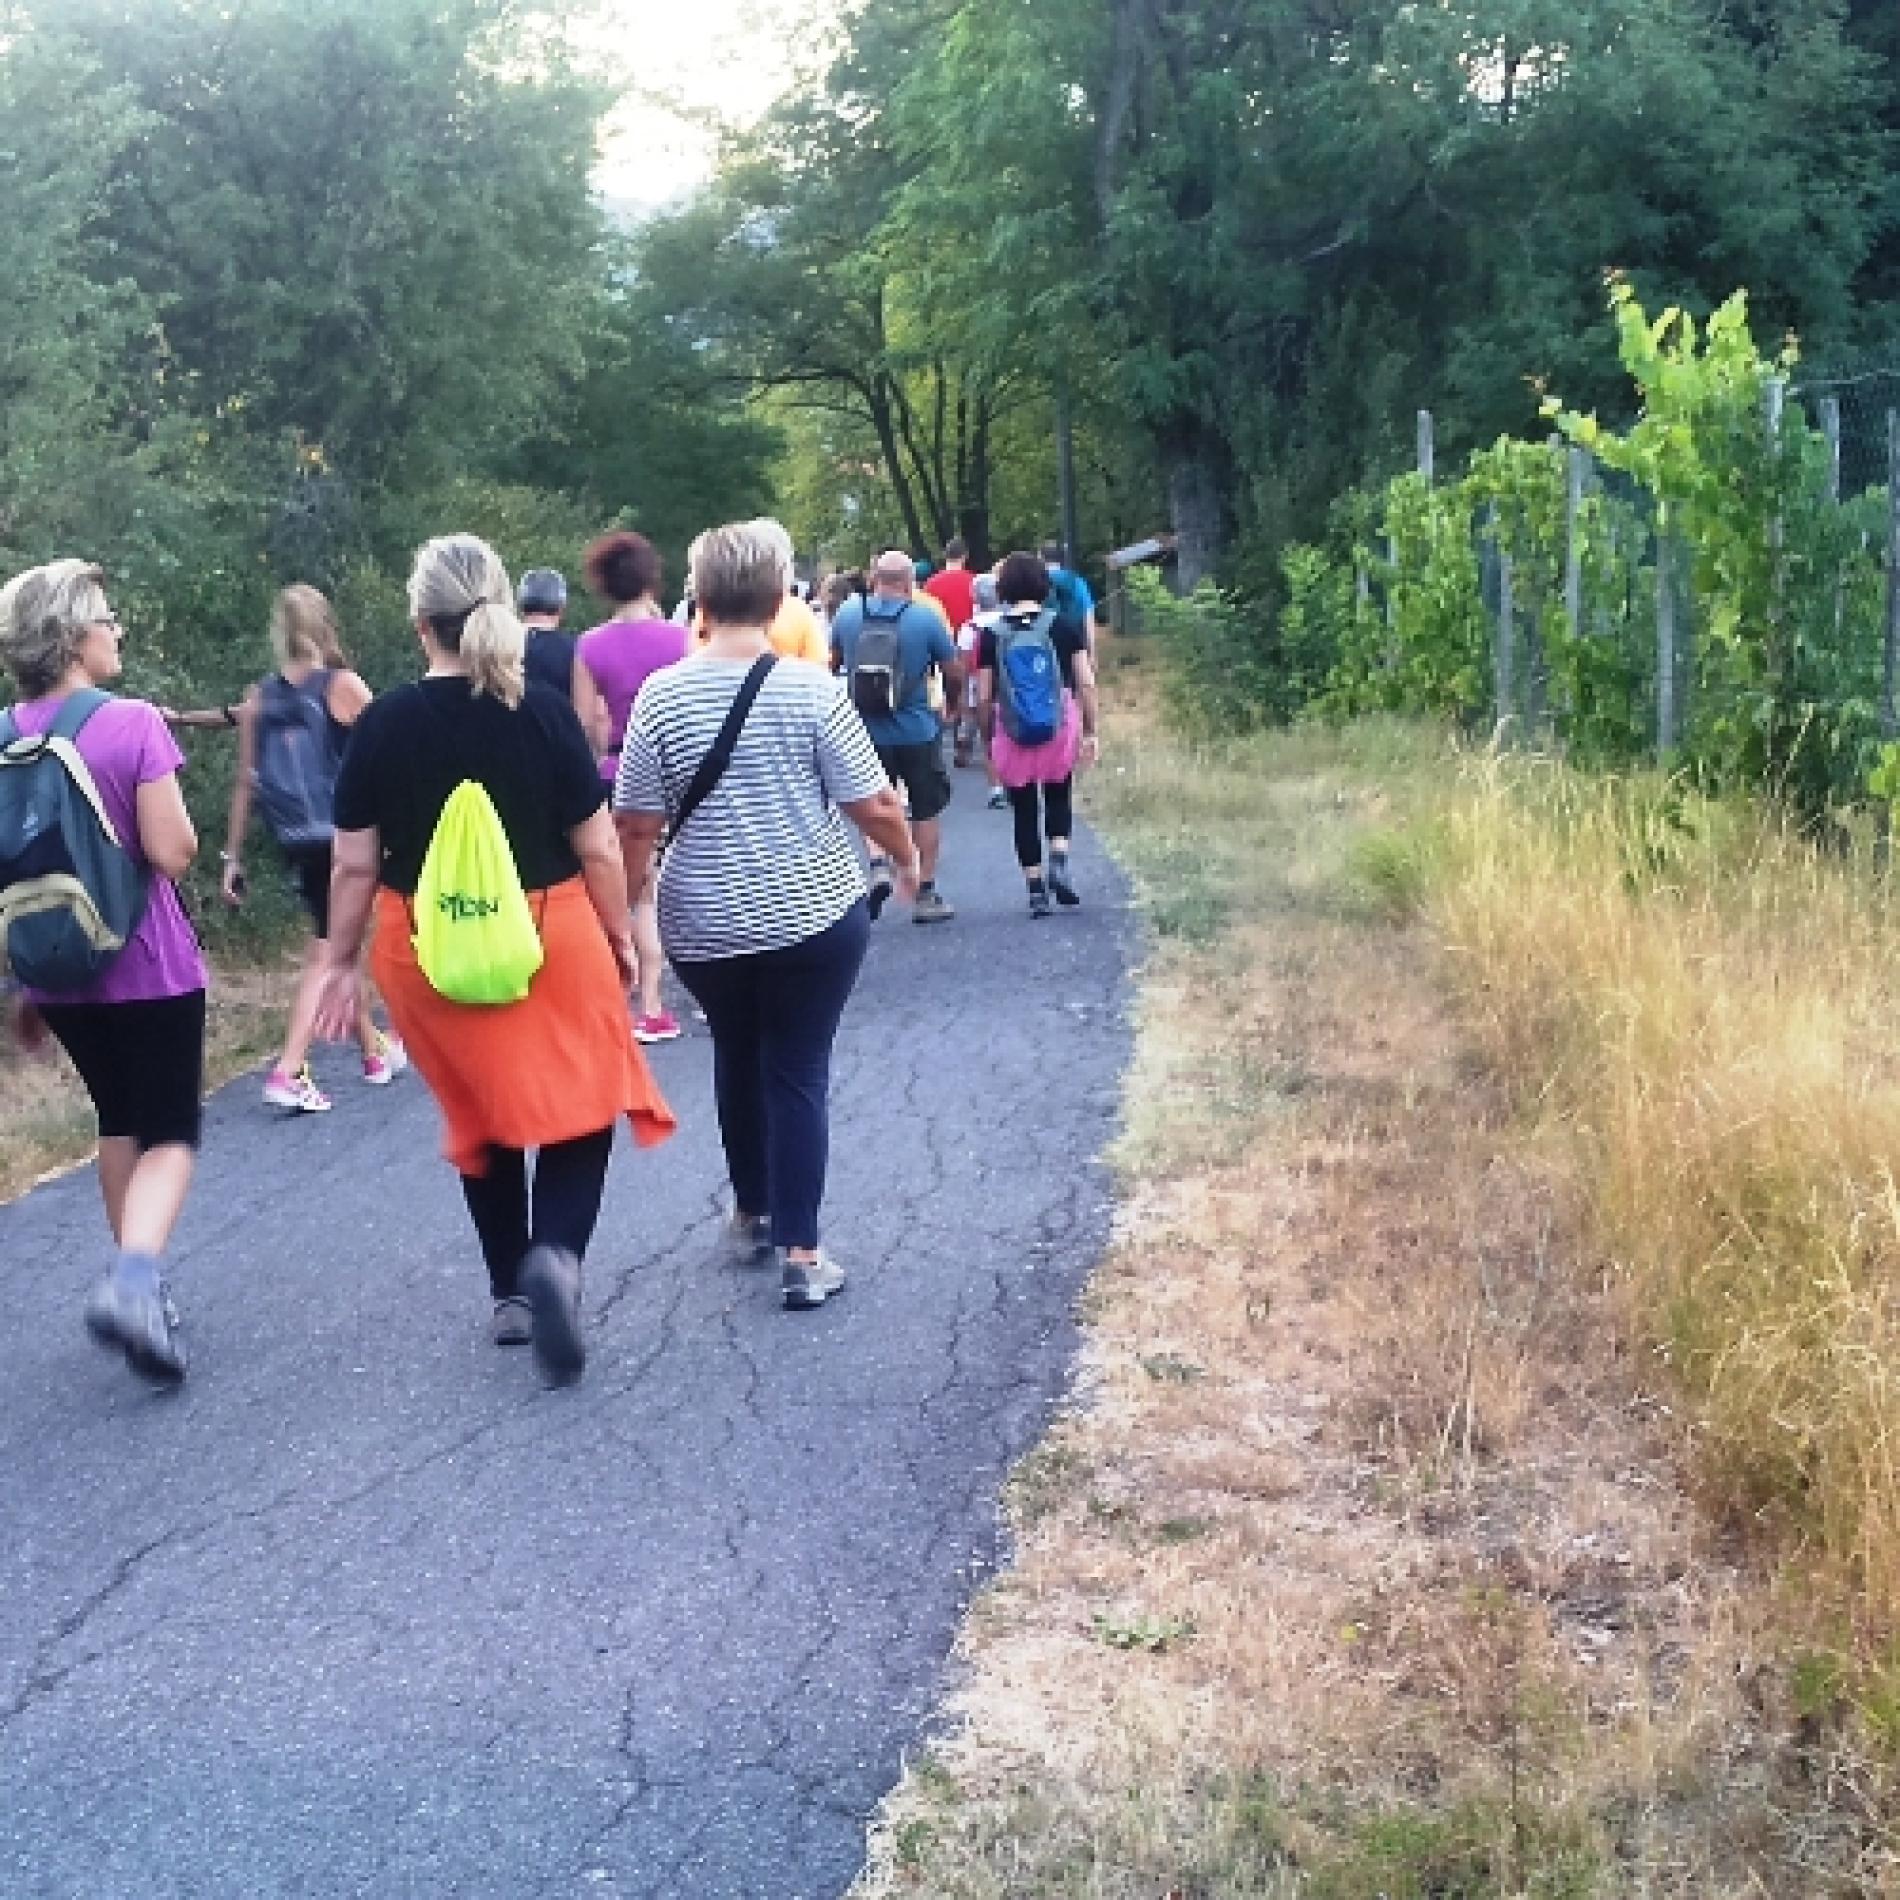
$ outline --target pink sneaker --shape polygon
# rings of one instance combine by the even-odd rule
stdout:
[[[267,1105],[300,1113],[321,1113],[331,1110],[332,1101],[318,1088],[307,1066],[293,1075],[280,1068],[274,1068],[264,1084],[263,1096]]]
[[[654,1044],[678,1039],[682,1033],[681,1025],[671,1013],[663,1011],[657,1014],[637,1016],[634,1023],[634,1033],[636,1040],[643,1044]]]
[[[380,1036],[380,1049],[377,1055],[364,1057],[362,1066],[363,1080],[371,1086],[386,1086],[409,1067],[409,1060],[404,1045],[394,1036],[385,1033]]]

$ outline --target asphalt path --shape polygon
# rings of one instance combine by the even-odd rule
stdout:
[[[0,1409],[0,1886],[6,1900],[264,1900],[270,1896],[678,1896],[810,1900],[842,1894],[862,1864],[865,1824],[930,1717],[962,1606],[1000,1556],[999,1485],[1060,1398],[1074,1352],[1073,1300],[1106,1238],[1110,1191],[1101,1166],[1129,1041],[1126,982],[1134,938],[1118,878],[1090,839],[1077,840],[1084,909],[1030,922],[1002,816],[965,772],[949,818],[942,883],[961,915],[941,928],[886,914],[839,1041],[827,1239],[852,1272],[848,1293],[815,1314],[783,1313],[772,1274],[725,1265],[716,1244],[723,1189],[704,1029],[653,1054],[683,1131],[659,1151],[619,1150],[588,1278],[589,1374],[575,1391],[541,1391],[526,1357],[488,1344],[486,1286],[428,1097],[412,1077],[371,1092],[337,1054],[319,1066],[338,1102],[327,1118],[276,1120],[245,1080],[212,1103],[201,1170],[172,1269],[194,1364],[182,1392],[153,1393],[85,1339],[79,1303],[108,1256],[90,1169],[0,1210],[9,1349]]]

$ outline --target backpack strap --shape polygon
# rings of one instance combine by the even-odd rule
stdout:
[[[769,672],[777,662],[777,655],[769,652],[756,659],[742,683],[716,739],[699,766],[682,799],[681,806],[668,831],[667,839],[670,844],[725,775],[743,728]]]
[[[73,741],[95,713],[114,697],[100,688],[81,689],[68,696],[47,731],[46,737]]]

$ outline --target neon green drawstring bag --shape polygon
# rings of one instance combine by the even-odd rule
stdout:
[[[472,779],[459,785],[444,806],[425,857],[414,899],[414,949],[421,971],[434,989],[450,1001],[473,1005],[503,1005],[523,1000],[545,956],[503,827],[487,790]]]

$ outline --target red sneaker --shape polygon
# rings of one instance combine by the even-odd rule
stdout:
[[[682,1033],[680,1022],[670,1013],[663,1011],[657,1014],[636,1016],[634,1024],[635,1039],[643,1044],[654,1044],[678,1039]]]

